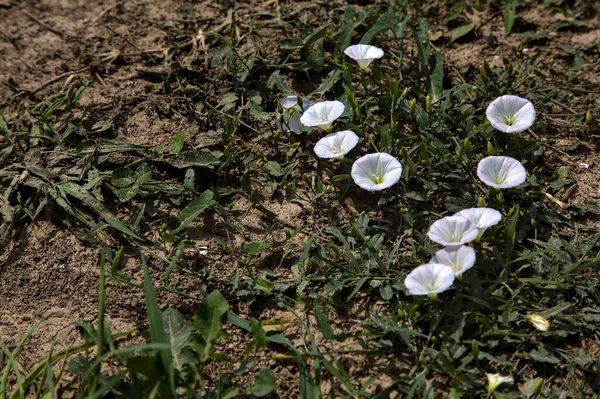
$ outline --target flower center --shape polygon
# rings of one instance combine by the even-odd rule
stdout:
[[[342,152],[342,148],[341,150],[340,146],[336,145],[332,145],[331,150],[331,152],[335,154],[340,153]]]
[[[375,184],[380,184],[384,182],[384,180],[383,176],[381,176],[373,174],[372,176],[372,180],[374,183]]]
[[[513,126],[516,122],[514,118],[512,117],[505,116],[505,124],[508,126]]]

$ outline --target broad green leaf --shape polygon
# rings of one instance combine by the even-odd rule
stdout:
[[[173,155],[166,161],[173,166],[180,169],[192,167],[203,167],[211,169],[215,165],[219,165],[221,160],[211,152],[205,151],[185,151]]]
[[[199,341],[197,347],[201,362],[206,362],[208,359],[214,344],[228,335],[225,332],[222,328],[222,319],[229,309],[229,304],[219,291],[212,291],[202,302],[192,319],[192,327],[199,336]]]
[[[504,15],[504,19],[505,33],[506,36],[510,35],[515,22],[517,6],[519,0],[506,0]]]
[[[162,312],[162,318],[167,338],[171,345],[171,352],[174,368],[181,371],[183,366],[193,361],[193,359],[185,349],[190,339],[191,334],[188,323],[183,315],[173,308],[170,307]]]
[[[319,329],[323,335],[325,339],[331,339],[335,337],[333,330],[327,318],[319,308],[315,308],[314,310],[316,322]]]
[[[171,153],[176,154],[180,153],[184,145],[185,141],[185,136],[184,132],[179,131],[172,139],[171,144]]]
[[[249,388],[249,392],[255,396],[260,397],[265,396],[269,394],[277,389],[276,380],[271,371],[267,368],[263,368],[259,370],[256,376],[255,384]]]
[[[169,232],[175,235],[184,229],[205,210],[216,203],[213,199],[213,192],[209,190],[205,190],[199,198],[193,201],[181,211],[174,222],[174,225]]]
[[[104,207],[104,205],[88,192],[80,186],[71,182],[65,182],[63,183],[57,184],[57,187],[65,193],[77,198],[97,213],[110,225],[116,229],[129,236],[136,239],[143,240],[139,236],[112,214],[109,210]]]
[[[473,21],[469,21],[463,24],[462,24],[455,28],[449,31],[449,34],[452,40],[454,41],[466,35],[472,31],[473,30],[475,26],[475,22]]]
[[[394,10],[391,7],[368,31],[364,34],[359,43],[362,44],[368,44],[380,33],[388,29],[389,29],[396,17]]]
[[[335,69],[329,73],[326,78],[320,86],[315,90],[309,94],[309,97],[313,97],[316,96],[321,95],[327,92],[341,79],[343,71],[339,69]]]
[[[568,310],[572,307],[572,304],[568,302],[562,302],[554,307],[546,310],[547,311],[540,312],[539,315],[545,318],[550,318],[559,314],[563,313]]]
[[[138,176],[136,172],[130,169],[124,168],[118,168],[113,171],[111,175],[111,184],[118,188],[122,188],[130,186],[137,180]]]
[[[149,146],[142,146],[120,142],[115,140],[90,140],[81,144],[71,155],[76,156],[83,156],[91,154],[106,154],[113,153],[136,152],[144,151],[153,147]]]
[[[285,346],[292,350],[295,354],[299,355],[299,352],[293,344],[288,339],[281,335],[275,334],[267,335],[266,339],[268,342],[277,344]],[[228,320],[234,325],[250,333],[252,330],[250,323],[246,320],[231,312],[228,312],[227,315]]]
[[[162,317],[157,300],[153,283],[149,273],[145,256],[141,253],[141,261],[144,273],[144,284],[145,298],[149,328],[149,342],[157,344],[169,344],[165,330]],[[160,349],[158,352],[161,365],[168,378],[169,388],[170,386],[171,396],[175,397],[175,378],[172,355],[170,349]]]
[[[272,242],[265,243],[257,242],[252,242],[245,245],[244,246],[244,250],[250,254],[256,254],[266,249],[273,247],[276,243]]]

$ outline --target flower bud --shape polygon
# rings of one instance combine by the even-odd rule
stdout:
[[[542,386],[543,388],[544,379],[542,378],[538,378],[538,380],[535,386],[533,391],[534,397],[537,397],[541,392]]]
[[[533,326],[540,331],[546,331],[549,329],[550,325],[549,321],[543,317],[537,314],[531,314],[531,313],[527,315],[528,319]]]
[[[586,120],[586,124],[591,126],[593,124],[594,120],[593,116],[590,110],[589,109],[586,113],[585,120]]]
[[[495,151],[493,146],[491,142],[489,140],[487,143],[487,152],[488,156],[492,156],[495,155]]]
[[[481,65],[479,67],[479,71],[482,79],[485,83],[486,82],[488,81],[488,77],[484,67],[485,66]]]
[[[406,97],[407,93],[408,95],[409,89],[407,88],[405,88],[402,93],[402,97]]]
[[[471,144],[469,139],[467,137],[463,142],[463,146],[466,153],[469,155],[471,154]]]
[[[410,103],[410,105],[409,110],[411,115],[414,116],[416,112],[416,100],[417,99],[413,98]]]
[[[485,207],[486,203],[485,205],[485,199],[483,197],[479,197],[478,202],[478,207],[483,207],[481,208]]]
[[[433,109],[432,104],[432,102],[430,96],[427,96],[426,99],[426,109],[427,113],[431,113]]]
[[[480,353],[480,350],[477,341],[474,339],[473,338],[471,345],[471,353],[474,358],[477,359]]]

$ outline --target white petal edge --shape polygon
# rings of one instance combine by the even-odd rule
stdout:
[[[352,167],[351,175],[355,183],[360,187],[368,191],[378,191],[383,190],[392,186],[400,180],[402,172],[402,165],[396,158],[389,154],[385,153],[373,153],[364,156],[355,161]],[[382,179],[377,183],[374,178]]]
[[[479,230],[475,224],[463,217],[459,216],[448,216],[434,222],[431,226],[428,232],[428,236],[432,241],[445,246],[459,246],[475,240],[479,234]]]
[[[409,273],[405,279],[404,284],[412,296],[413,295],[434,295],[446,291],[453,283],[455,279],[455,274],[451,267],[441,264],[430,263],[419,266]]]
[[[480,180],[489,186],[497,188],[510,188],[515,187],[523,183],[526,179],[527,173],[523,165],[517,160],[513,158],[504,156],[489,156],[480,161],[477,168],[477,174]]]
[[[441,250],[437,251],[433,258],[431,259],[430,263],[442,264],[451,267],[457,276],[462,274],[474,266],[476,259],[476,253],[474,249],[463,244],[462,246],[457,246],[447,247]]]
[[[359,138],[351,129],[330,134],[320,139],[315,145],[314,152],[321,158],[337,158],[345,155],[350,151],[358,144]]]

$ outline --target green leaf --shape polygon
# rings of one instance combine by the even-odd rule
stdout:
[[[258,397],[266,396],[277,389],[276,380],[271,371],[267,368],[263,368],[258,371],[256,378],[255,384],[249,388],[249,392],[254,395]]]
[[[192,328],[196,331],[199,336],[199,341],[196,346],[201,362],[206,362],[215,343],[228,336],[222,328],[222,319],[229,309],[228,303],[219,291],[214,291],[205,298],[192,318]]]
[[[179,132],[172,138],[171,147],[171,153],[176,154],[180,153],[184,145],[185,141],[185,136],[184,132]]]
[[[116,187],[121,188],[127,187],[132,185],[136,181],[138,176],[136,172],[130,169],[124,168],[118,168],[113,171],[111,175],[111,184]]]
[[[466,35],[471,32],[474,28],[475,26],[475,22],[473,21],[469,21],[463,24],[462,24],[455,28],[450,31],[449,32],[451,39],[454,41]]]
[[[104,205],[88,192],[80,186],[71,182],[65,182],[63,183],[57,184],[57,187],[65,193],[77,198],[100,215],[107,223],[116,229],[129,236],[136,239],[144,240],[136,234],[128,227],[115,217],[109,210],[104,207]]]
[[[380,33],[390,28],[393,22],[397,18],[392,8],[390,8],[368,31],[364,34],[359,43],[362,44],[368,44]]]
[[[205,151],[185,151],[173,155],[166,161],[171,165],[175,167],[180,169],[192,167],[203,167],[211,169],[215,165],[219,165],[221,160],[211,152]]]
[[[559,314],[563,313],[568,310],[572,307],[572,304],[568,302],[563,302],[558,305],[545,311],[539,313],[539,315],[545,318],[550,318]]]
[[[162,318],[167,338],[171,346],[171,353],[175,369],[182,371],[183,366],[193,361],[193,359],[190,354],[185,348],[191,336],[189,326],[185,318],[181,313],[170,307],[162,312]]]
[[[339,81],[342,76],[342,70],[338,69],[335,69],[329,73],[326,78],[320,86],[315,90],[308,95],[310,97],[321,95],[327,92]]]
[[[245,245],[244,246],[244,250],[250,254],[254,255],[266,249],[273,247],[276,244],[273,242],[264,243],[258,242],[252,242]]]
[[[325,339],[331,339],[335,337],[333,330],[326,317],[319,308],[315,308],[314,310],[316,322],[319,329],[322,333]]]
[[[184,208],[176,218],[172,227],[169,233],[176,234],[184,229],[197,217],[209,207],[215,204],[217,202],[213,200],[213,191],[207,190],[202,193],[200,197],[193,201]]]
[[[147,311],[147,315],[149,326],[149,342],[159,344],[169,344],[165,330],[162,317],[156,297],[153,283],[149,273],[145,256],[141,253],[141,261],[144,273],[144,283],[145,299]],[[171,396],[175,397],[175,377],[173,365],[173,360],[171,352],[168,348],[158,350],[159,359],[164,372],[167,374],[169,386],[171,392]]]
[[[518,0],[506,0],[504,15],[504,19],[505,33],[506,36],[510,35],[515,22]]]
[[[276,344],[285,346],[292,350],[294,354],[299,355],[300,353],[292,343],[288,339],[281,335],[277,334],[267,335],[266,339],[268,342]],[[228,320],[234,325],[250,333],[252,330],[250,323],[246,320],[231,312],[228,312],[227,315]]]
[[[540,350],[542,351],[534,350],[533,350],[529,353],[531,358],[536,361],[541,362],[556,364],[560,363],[560,360],[549,352],[548,350],[544,349]]]

